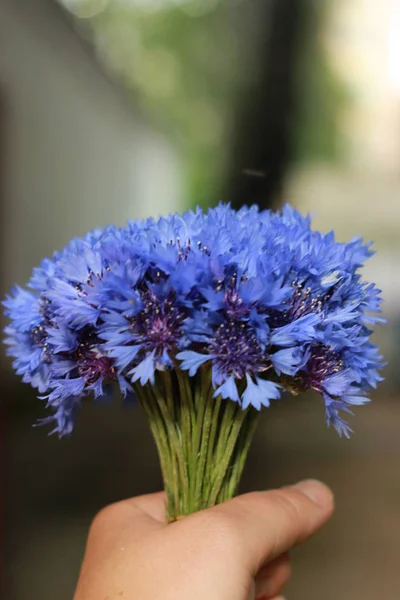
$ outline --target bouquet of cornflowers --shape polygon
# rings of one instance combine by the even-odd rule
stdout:
[[[35,269],[26,290],[16,286],[4,302],[11,324],[6,328],[7,342],[16,373],[37,389],[51,414],[41,422],[53,424],[53,431],[62,436],[71,433],[81,401],[91,396],[96,399],[108,393],[110,384],[116,384],[123,397],[133,394],[145,411],[157,445],[167,498],[167,513],[169,521],[227,500],[235,495],[261,407],[279,398],[284,391],[296,394],[312,388],[322,395],[327,423],[347,437],[351,430],[341,414],[367,402],[366,394],[378,384],[381,361],[378,350],[370,341],[370,325],[382,319],[372,315],[379,312],[380,297],[375,285],[361,281],[358,269],[373,252],[358,238],[346,244],[336,242],[333,233],[324,234],[311,230],[310,220],[287,206],[279,214],[251,207],[235,211],[223,204],[205,214],[201,209],[154,220],[129,222],[124,228],[110,226],[75,240]]]

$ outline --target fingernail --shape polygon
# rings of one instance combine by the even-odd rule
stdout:
[[[298,483],[294,487],[298,489],[314,502],[320,506],[325,507],[333,503],[333,495],[330,489],[324,484],[316,480],[309,479]]]

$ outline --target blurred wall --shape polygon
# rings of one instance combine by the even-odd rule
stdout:
[[[111,222],[121,223],[127,219],[151,215],[176,209],[180,198],[177,157],[166,139],[151,129],[121,90],[104,76],[89,48],[79,40],[58,4],[45,0],[0,0],[0,103],[3,109],[1,139],[3,145],[1,228],[1,262],[2,288],[6,289],[16,281],[24,283],[29,276],[31,269],[44,256],[63,245],[73,236],[82,234],[91,228]]]
[[[366,265],[362,272],[366,280],[376,282],[383,292],[383,316],[388,319],[388,326],[376,328],[375,340],[388,362],[384,373],[386,390],[398,393],[400,382],[398,365],[400,354],[400,279],[397,275],[400,249],[399,225],[400,220],[400,3],[396,0],[383,0],[377,3],[372,0],[335,0],[328,3],[324,21],[320,23],[319,36],[330,69],[346,92],[347,100],[341,104],[334,117],[338,129],[340,152],[335,161],[323,162],[320,156],[295,166],[286,178],[284,199],[303,210],[315,213],[314,227],[326,231],[333,229],[341,242],[360,234],[366,241],[373,240],[376,254]]]

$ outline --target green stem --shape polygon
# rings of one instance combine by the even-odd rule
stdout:
[[[186,433],[183,437],[183,443],[186,455],[190,455],[193,431],[195,427],[195,413],[192,400],[192,394],[188,392],[187,386],[185,380],[185,374],[178,369],[176,371],[179,389],[181,422],[181,429]]]
[[[218,438],[215,451],[215,459],[217,463],[221,460],[225,453],[226,445],[230,432],[235,422],[235,418],[237,413],[241,414],[242,411],[235,402],[228,400],[221,400],[223,403],[222,417],[218,434]]]
[[[164,424],[159,414],[156,404],[152,402],[152,398],[147,394],[147,390],[138,385],[135,389],[137,395],[140,403],[144,410],[149,422],[152,434],[156,444],[159,456],[164,485],[167,495],[167,502],[168,510],[174,514],[179,505],[179,489],[176,466],[176,462],[171,452],[166,433]]]
[[[185,451],[185,446],[190,446],[190,442],[187,429],[184,433],[187,435],[181,435],[182,431],[178,428],[176,423],[172,420],[168,411],[167,405],[157,385],[153,389],[161,413],[165,423],[169,438],[171,447],[171,450],[175,452],[179,467],[180,479],[180,491],[183,514],[188,514],[188,503],[189,485],[187,467],[187,455]]]
[[[197,430],[199,441],[201,435],[201,442],[200,447],[194,459],[196,466],[193,466],[195,473],[194,501],[198,506],[206,502],[202,492],[205,486],[207,467],[207,459],[209,444],[210,433],[213,421],[213,398],[209,396],[209,382],[205,379],[205,375],[203,372],[201,384],[202,396],[199,400],[202,407],[199,413],[203,417],[198,419]]]
[[[227,490],[227,498],[225,499],[232,498],[236,493],[244,467],[258,421],[259,413],[257,410],[252,408],[247,416],[247,421],[245,424],[243,434],[241,431],[237,452],[236,460],[233,461],[233,466]]]
[[[209,506],[215,505],[225,476],[231,463],[231,459],[235,449],[238,439],[239,433],[246,416],[246,411],[241,411],[236,413],[236,417],[233,422],[229,436],[222,456],[220,456],[220,460],[217,466],[215,479],[209,495]]]
[[[171,373],[168,371],[164,371],[160,373],[163,386],[165,396],[168,409],[170,413],[172,420],[175,420],[175,412],[174,399],[172,383],[171,377]]]
[[[173,370],[156,374],[155,384],[142,387],[135,383],[135,389],[148,419],[158,450],[164,483],[167,494],[167,513],[170,521],[176,520],[182,516],[214,505],[233,497],[237,489],[256,424],[258,413],[255,409],[249,408],[243,411],[238,403],[213,397],[210,368],[205,367],[201,368],[195,378],[191,378],[177,367]]]
[[[214,400],[212,424],[209,441],[208,448],[207,460],[207,464],[212,464],[215,450],[216,442],[216,437],[218,429],[221,405],[222,401],[221,396],[216,397]]]

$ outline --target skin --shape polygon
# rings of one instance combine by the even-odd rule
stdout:
[[[293,486],[266,492],[256,492],[239,496],[223,504],[186,517],[170,525],[165,524],[164,493],[142,496],[111,505],[100,512],[95,519],[90,530],[86,551],[74,600],[255,600],[284,600],[280,594],[290,575],[288,551],[314,534],[330,517],[333,511],[333,497],[331,491],[318,481],[306,481]]]

